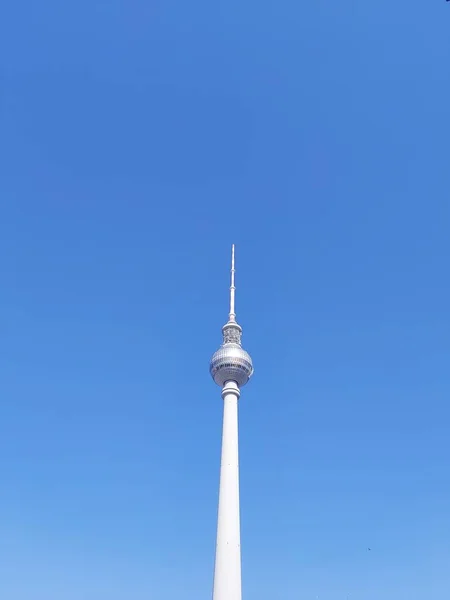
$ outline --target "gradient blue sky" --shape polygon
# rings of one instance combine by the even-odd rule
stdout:
[[[226,312],[230,244],[237,243],[237,311],[257,372],[240,400],[244,599],[248,600],[438,600],[450,597],[449,366],[450,359],[449,276],[450,6],[442,0],[286,1],[79,0],[75,2],[21,0],[4,4],[0,29],[1,105],[1,213],[0,596],[8,600],[193,600],[211,597],[221,426],[221,397],[208,375],[208,358],[218,346]]]

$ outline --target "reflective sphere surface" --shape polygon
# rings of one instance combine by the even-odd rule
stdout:
[[[241,387],[246,384],[253,373],[253,367],[251,358],[248,353],[237,344],[225,344],[216,351],[211,360],[210,367],[210,373],[214,380],[218,385],[222,386],[228,381],[234,381]]]

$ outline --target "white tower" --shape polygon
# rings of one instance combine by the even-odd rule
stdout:
[[[252,361],[249,355],[241,346],[242,328],[236,323],[235,304],[235,286],[234,245],[232,245],[232,255],[229,320],[222,328],[223,343],[213,356],[210,365],[210,372],[215,382],[222,387],[222,396],[224,403],[222,445],[216,553],[214,579],[213,600],[241,600],[241,560],[240,537],[239,476],[238,443],[238,402],[241,387],[246,384],[253,373]]]

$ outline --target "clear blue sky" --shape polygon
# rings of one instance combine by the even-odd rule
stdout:
[[[208,373],[208,360],[220,342],[220,329],[226,318],[230,244],[237,243],[237,312],[257,370],[240,403],[244,600],[438,600],[450,597],[449,366],[450,361],[449,274],[450,6],[444,0],[282,1],[81,0],[74,2],[20,0],[4,4],[0,30],[1,102],[1,213],[0,596],[6,600],[192,600],[210,598],[214,556],[222,400]]]

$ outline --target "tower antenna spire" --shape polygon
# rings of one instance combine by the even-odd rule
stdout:
[[[231,268],[231,273],[230,296],[230,303],[229,322],[236,322],[235,303],[235,246],[233,243],[232,247]]]

